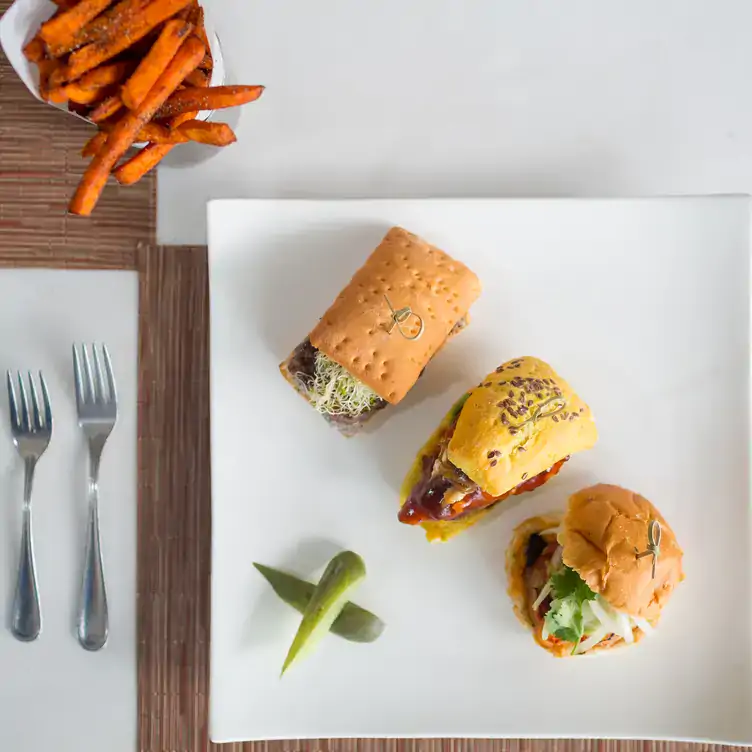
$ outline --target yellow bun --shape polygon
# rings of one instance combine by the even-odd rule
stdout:
[[[506,570],[508,581],[508,593],[513,605],[514,612],[520,622],[531,631],[537,644],[556,657],[572,657],[572,643],[542,638],[542,625],[535,625],[530,616],[527,591],[524,576],[526,565],[527,544],[531,535],[549,530],[560,523],[560,517],[556,515],[546,515],[528,519],[515,528],[512,539],[506,553]],[[614,636],[610,639],[600,643],[582,655],[588,655],[627,645],[621,637]],[[633,632],[634,643],[643,638],[643,631],[635,628]]]
[[[670,527],[657,509],[641,495],[614,485],[600,484],[581,490],[570,497],[559,540],[562,546],[564,563],[578,572],[591,589],[605,598],[612,607],[627,614],[652,620],[657,618],[678,584],[683,580],[682,559],[683,554]],[[655,578],[652,580],[652,555],[637,559],[634,551],[646,551],[648,544],[648,525],[650,520],[658,520],[662,533]]]
[[[566,382],[546,363],[534,357],[523,357],[505,363],[490,374],[471,393],[463,408],[448,448],[448,459],[491,496],[498,497],[530,478],[548,469],[560,460],[579,451],[591,448],[597,440],[597,432],[591,411]]]
[[[442,251],[402,228],[393,227],[330,307],[309,335],[312,345],[336,362],[389,403],[398,403],[415,383],[426,365],[444,344],[455,325],[463,319],[481,291],[480,281],[471,270]],[[424,321],[424,331],[418,339],[407,339],[392,327],[394,323],[389,302],[396,311],[408,307]],[[415,316],[410,316],[400,325],[410,337],[419,333],[419,323]]]

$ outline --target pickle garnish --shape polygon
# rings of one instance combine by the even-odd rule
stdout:
[[[330,627],[330,631],[348,641],[366,643],[375,641],[381,634],[385,627],[384,622],[371,612],[351,602],[347,602],[342,610]],[[280,599],[303,615],[315,589],[315,585],[286,572],[256,563],[253,565],[267,581]]]
[[[292,664],[311,651],[318,642],[328,631],[348,601],[348,597],[358,584],[364,579],[366,572],[365,565],[361,557],[350,551],[344,551],[336,556],[329,562],[306,607],[299,627],[288,652],[281,671],[282,676]]]

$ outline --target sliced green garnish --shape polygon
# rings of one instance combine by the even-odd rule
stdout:
[[[384,622],[371,612],[348,601],[330,627],[331,632],[349,641],[367,643],[375,641],[382,633],[385,627]],[[256,563],[253,565],[267,581],[280,599],[303,615],[315,591],[315,585],[285,572]]]
[[[306,607],[299,627],[283,665],[281,675],[285,673],[292,664],[311,651],[322,637],[328,632],[347,602],[351,593],[364,578],[366,573],[365,565],[361,557],[349,550],[337,555],[329,562]]]

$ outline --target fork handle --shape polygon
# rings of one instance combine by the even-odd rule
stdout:
[[[101,649],[106,643],[108,636],[108,609],[101,552],[98,510],[98,500],[95,492],[90,500],[84,572],[77,632],[79,642],[85,650],[95,651]]]
[[[21,641],[29,642],[35,640],[41,632],[41,617],[39,596],[33,550],[31,518],[31,506],[25,503],[23,513],[21,551],[13,608],[11,629],[14,636]]]

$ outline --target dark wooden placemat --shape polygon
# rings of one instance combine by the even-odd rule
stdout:
[[[126,189],[110,184],[92,218],[69,217],[64,209],[85,165],[77,153],[91,132],[89,126],[32,99],[0,53],[0,266],[138,269],[140,277],[138,579],[138,696],[139,747],[142,752],[273,752],[311,750],[326,752],[501,752],[675,752],[687,748],[720,752],[725,747],[643,742],[561,741],[363,740],[250,743],[216,747],[208,742],[208,704],[210,532],[208,285],[205,247],[160,248],[154,245],[155,183],[152,177]],[[9,0],[0,0],[0,14],[9,6]]]

